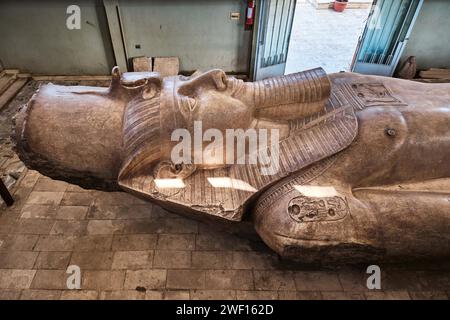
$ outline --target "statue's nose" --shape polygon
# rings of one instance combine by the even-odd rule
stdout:
[[[188,80],[184,83],[178,88],[178,93],[187,96],[192,96],[198,89],[203,88],[209,88],[216,89],[220,91],[223,91],[227,89],[228,80],[226,75],[224,71],[218,69],[214,69],[195,77],[192,79]]]

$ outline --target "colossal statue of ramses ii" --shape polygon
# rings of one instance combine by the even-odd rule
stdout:
[[[120,73],[116,66],[109,88],[74,86],[43,85],[17,115],[15,129],[16,150],[27,166],[53,178],[69,181],[84,187],[110,191],[122,189],[148,199],[174,212],[199,218],[237,223],[242,220],[253,221],[256,230],[266,244],[282,256],[309,261],[358,261],[448,257],[450,253],[450,84],[425,84],[396,79],[347,73],[326,75],[321,68],[250,83],[230,77],[219,69],[187,76],[163,77],[151,72]]]

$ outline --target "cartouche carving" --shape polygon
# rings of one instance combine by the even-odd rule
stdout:
[[[190,77],[178,76],[164,78],[153,72],[122,73],[114,67],[110,88],[43,85],[17,116],[14,135],[18,154],[28,166],[54,178],[101,190],[124,190],[148,199],[174,212],[200,218],[236,222],[250,220],[263,240],[280,255],[309,262],[338,261],[350,262],[412,258],[440,258],[450,256],[450,102],[450,84],[426,84],[396,79],[345,73],[326,75],[321,68],[250,83],[230,77],[220,70],[197,72]],[[251,138],[257,137],[257,148],[252,148]],[[238,154],[240,140],[245,153]]]
[[[295,221],[299,222],[332,221],[344,218],[348,212],[348,207],[345,199],[339,196],[314,198],[301,195],[290,200],[287,210],[288,214]]]

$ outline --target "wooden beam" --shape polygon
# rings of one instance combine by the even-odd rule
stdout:
[[[111,76],[107,75],[103,76],[77,76],[51,75],[42,75],[38,76],[32,76],[31,78],[36,81],[80,81],[84,80],[93,81],[106,81],[111,80]]]
[[[446,79],[450,78],[450,69],[446,69],[430,68],[432,69],[421,71],[420,70],[419,75],[421,78],[430,79]]]
[[[0,79],[0,95],[7,90],[7,89],[16,79],[16,75],[12,74],[9,74],[5,73]]]
[[[25,85],[28,80],[28,78],[17,78],[15,82],[10,85],[6,90],[0,97],[0,110],[2,110],[15,96],[20,89]]]
[[[115,58],[116,64],[120,69],[122,73],[128,71],[128,67],[127,60],[128,60],[124,37],[123,28],[120,16],[120,11],[119,4],[118,0],[103,0],[103,4],[105,9],[109,30],[111,40]]]

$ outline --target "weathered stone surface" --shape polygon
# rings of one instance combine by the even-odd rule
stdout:
[[[450,252],[450,201],[450,146],[447,138],[450,121],[450,86],[418,83],[396,79],[345,73],[328,75],[320,68],[249,83],[230,77],[220,70],[213,70],[188,77],[163,75],[153,72],[123,73],[114,67],[110,88],[45,85],[18,114],[15,128],[16,150],[27,165],[51,177],[106,191],[121,189],[148,199],[178,213],[209,221],[216,220],[246,235],[251,221],[265,243],[282,257],[296,259],[306,263],[381,261],[448,257]],[[198,222],[184,218],[172,218],[170,214],[156,215],[139,199],[121,192],[97,192],[87,216],[88,222],[67,218],[49,226],[37,220],[52,219],[52,211],[25,209],[24,216],[29,222],[13,223],[12,217],[0,227],[1,234],[11,227],[19,234],[103,235],[162,234],[197,234],[193,249],[216,250],[226,247],[222,240],[199,231]],[[184,129],[192,136],[199,121],[203,131],[214,128],[223,135],[229,129],[255,129],[276,130],[280,138],[269,145],[279,147],[277,171],[269,175],[261,174],[262,163],[225,163],[223,155],[229,151],[222,144],[216,153],[202,154],[202,161],[192,164],[196,153],[179,161],[171,158],[176,142],[170,138],[175,129]],[[29,206],[57,206],[61,204],[87,204],[89,199],[71,195],[67,185],[41,176],[31,190],[25,190],[21,196]],[[250,248],[233,252],[232,269],[275,269],[280,262],[272,255],[239,252]],[[286,275],[279,275],[278,281],[266,282],[260,273],[255,285],[270,288],[280,285],[284,291],[294,291],[283,279]],[[185,250],[181,243],[165,244],[162,236],[157,250]],[[183,187],[161,186],[165,179],[181,180]],[[337,284],[322,290],[319,280],[313,279],[317,286],[308,290],[339,291]],[[170,261],[160,253],[155,257],[162,266]],[[195,255],[196,263],[200,263],[201,256]],[[160,61],[155,59],[155,70]]]
[[[137,57],[133,58],[133,71],[137,72],[141,72],[152,71],[152,58],[151,58],[143,56],[141,57]]]
[[[154,60],[153,72],[157,72],[163,77],[174,76],[178,75],[179,71],[179,58],[177,57],[155,57]]]
[[[153,270],[138,270],[134,271],[130,270],[126,272],[125,286],[124,284],[125,289],[135,289],[138,287],[142,287],[148,290],[151,289],[157,289],[165,287],[166,277],[166,270],[161,270],[155,269]]]

